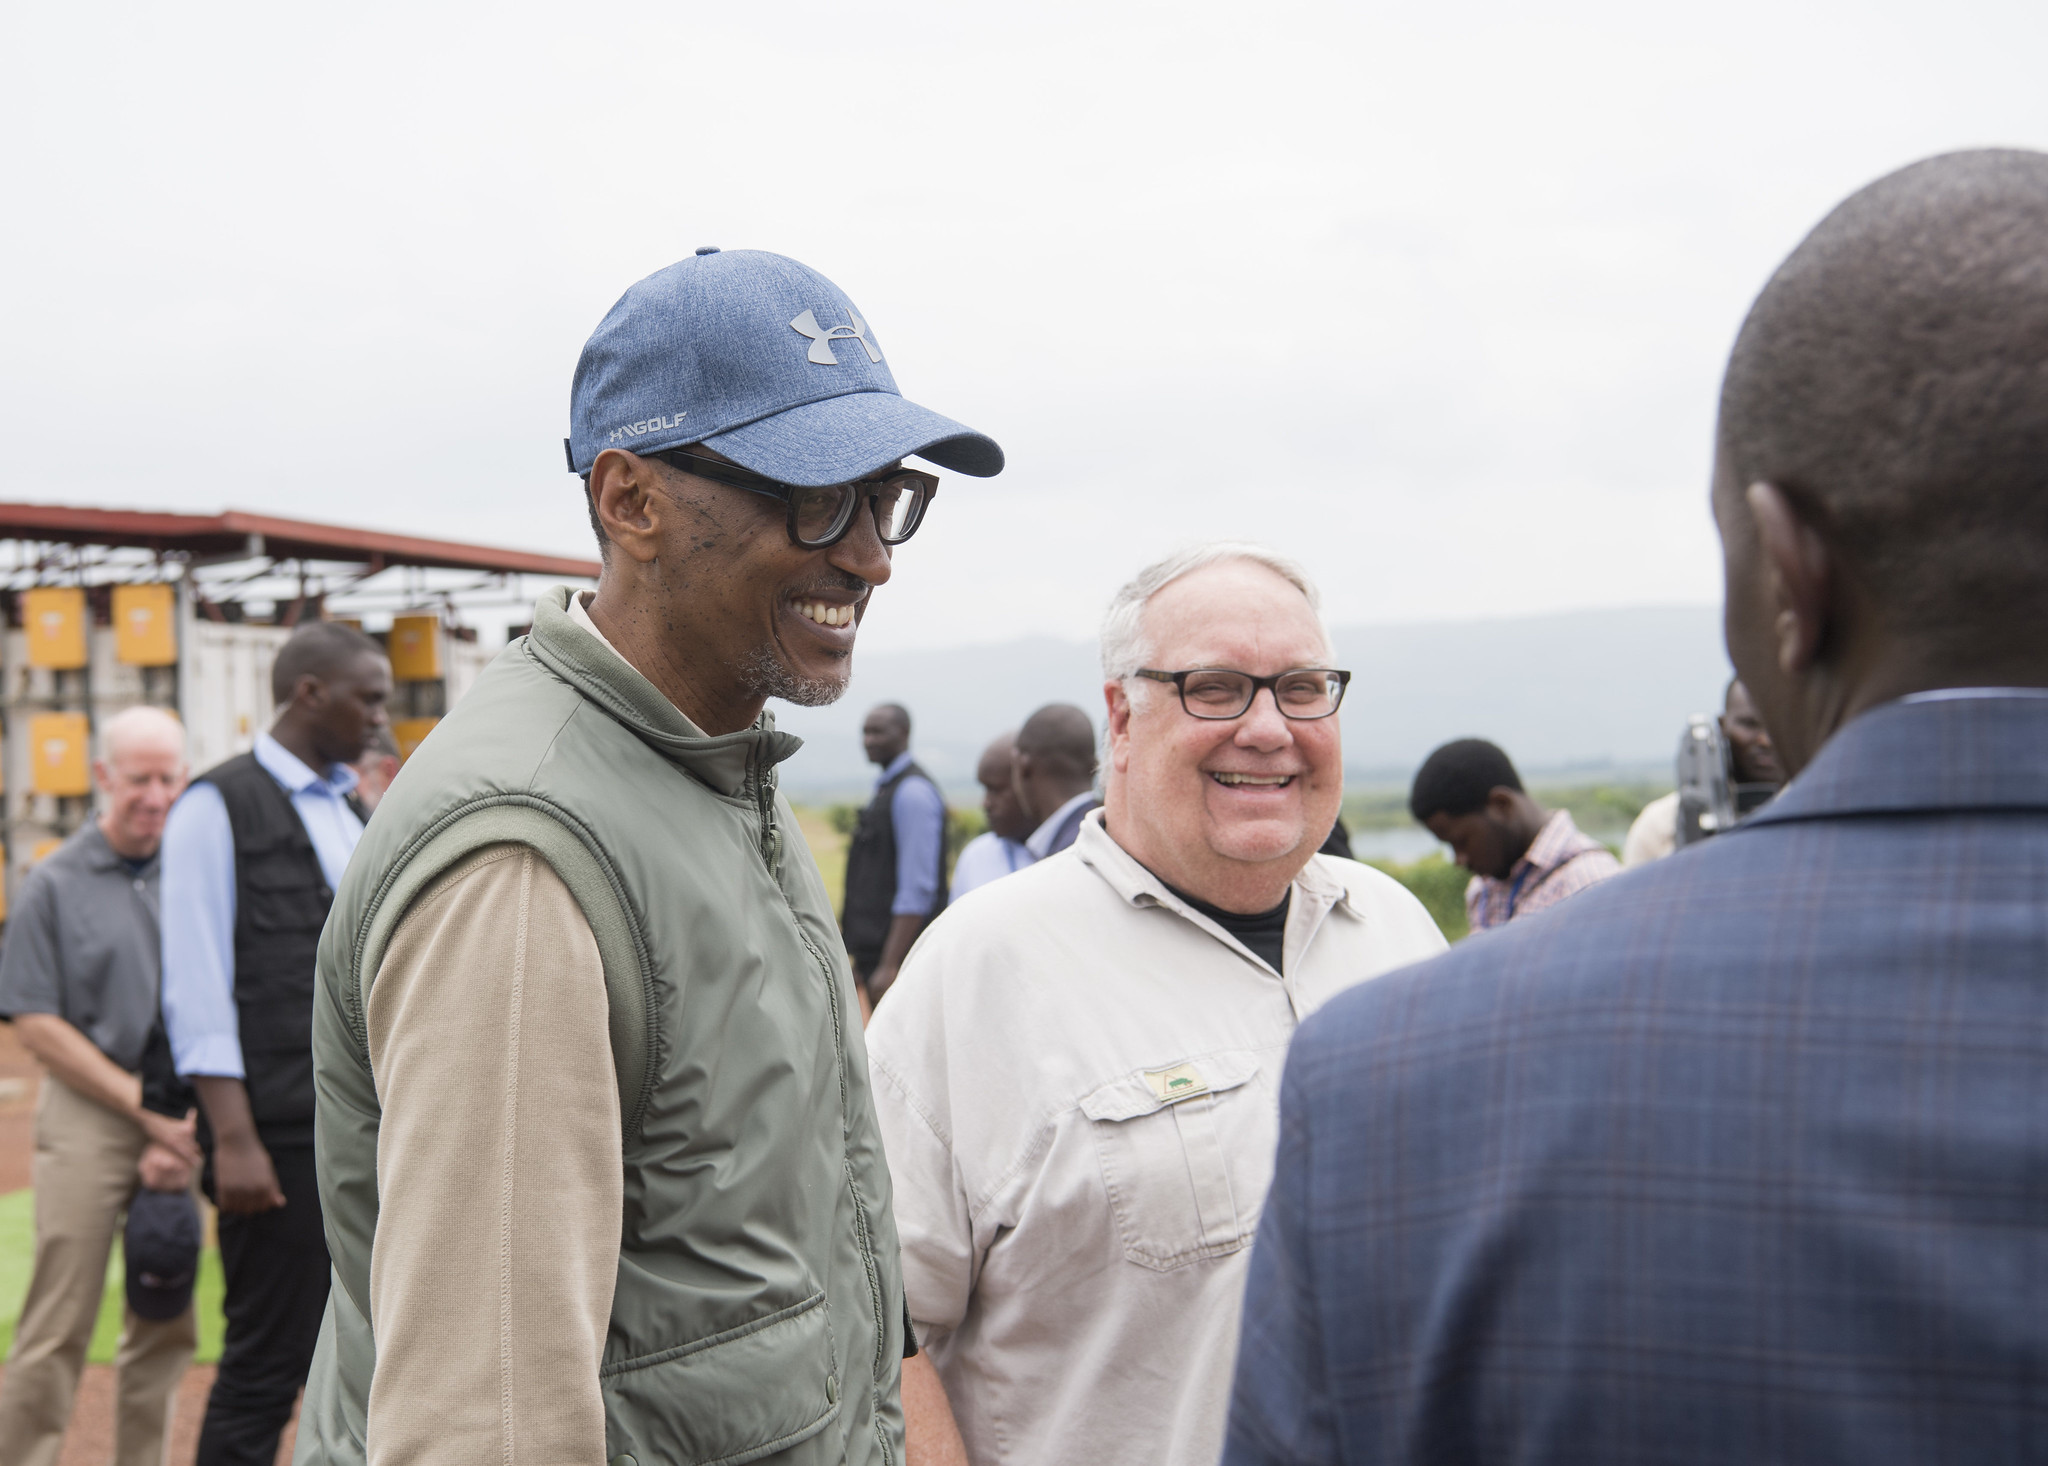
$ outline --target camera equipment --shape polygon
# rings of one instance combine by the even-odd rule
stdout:
[[[1677,780],[1680,799],[1675,837],[1680,848],[1729,829],[1776,794],[1776,785],[1734,783],[1732,754],[1718,719],[1710,715],[1691,715],[1677,754]]]

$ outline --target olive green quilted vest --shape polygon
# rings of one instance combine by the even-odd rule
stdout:
[[[302,1412],[296,1462],[361,1466],[375,1350],[367,1287],[378,1216],[376,1153],[380,1111],[364,1031],[365,998],[400,915],[433,878],[485,844],[526,843],[562,877],[590,922],[603,962],[623,1119],[624,1216],[616,1289],[599,1378],[607,1416],[607,1457],[648,1466],[902,1462],[898,1383],[904,1315],[896,1236],[851,979],[823,882],[775,787],[774,766],[800,745],[765,716],[754,728],[716,738],[699,734],[656,689],[574,623],[563,587],[540,600],[532,635],[508,648],[410,761],[367,827],[322,936],[314,1027],[318,1163],[335,1282]]]

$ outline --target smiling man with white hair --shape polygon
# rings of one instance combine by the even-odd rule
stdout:
[[[1359,863],[1316,855],[1343,796],[1338,709],[1349,675],[1334,668],[1313,585],[1294,562],[1256,545],[1216,542],[1151,565],[1115,596],[1101,637],[1108,726],[1104,809],[1089,814],[1073,847],[963,899],[927,928],[868,1033],[878,1112],[893,1175],[907,1298],[927,1353],[905,1363],[904,1394],[911,1462],[1071,1461],[1132,1463],[1210,1461],[1220,1452],[1246,1257],[1273,1164],[1279,1075],[1291,1035],[1305,1015],[1350,984],[1444,950],[1444,940],[1420,904],[1388,877]]]

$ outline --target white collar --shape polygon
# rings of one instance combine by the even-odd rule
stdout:
[[[1903,696],[1899,701],[1906,704],[1967,700],[2009,698],[2048,698],[2048,688],[2038,687],[1957,687],[1933,689]]]

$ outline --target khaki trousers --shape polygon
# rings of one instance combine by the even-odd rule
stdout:
[[[55,1466],[105,1286],[109,1256],[116,1229],[138,1184],[136,1166],[145,1142],[140,1127],[45,1075],[38,1103],[33,1166],[35,1237],[33,1274],[0,1386],[0,1462],[8,1466]],[[180,1318],[163,1322],[146,1321],[127,1311],[116,1359],[115,1466],[163,1466],[174,1393],[195,1349],[194,1314],[189,1307]]]

